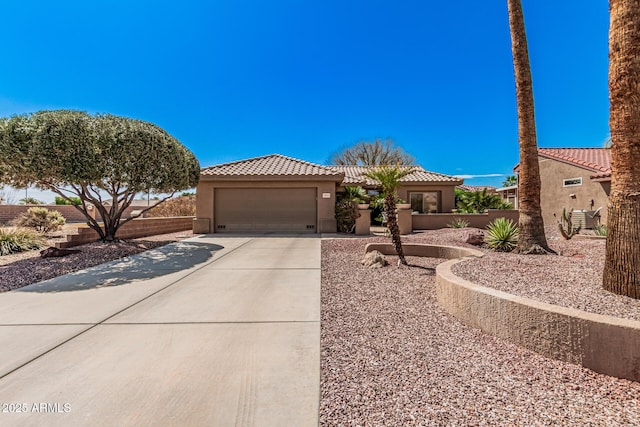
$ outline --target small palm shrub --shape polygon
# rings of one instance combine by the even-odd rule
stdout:
[[[485,242],[488,247],[497,251],[504,251],[508,252],[513,250],[516,247],[518,238],[518,228],[512,221],[504,218],[498,218],[486,226]]]
[[[46,240],[41,234],[29,229],[16,229],[0,228],[0,256],[2,256],[25,251],[40,249],[46,245]]]
[[[29,208],[27,212],[18,217],[15,223],[16,226],[21,227],[33,228],[37,231],[45,234],[56,231],[64,225],[67,222],[60,212],[56,211],[49,211],[48,209],[36,207],[37,208]]]
[[[466,220],[462,218],[454,218],[450,223],[446,225],[451,228],[465,228],[469,226],[469,222]]]

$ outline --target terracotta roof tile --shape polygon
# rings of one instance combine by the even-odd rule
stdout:
[[[335,170],[344,173],[345,177],[342,184],[349,185],[359,185],[374,186],[378,185],[378,182],[363,175],[372,168],[369,166],[331,166],[329,167]],[[444,182],[459,183],[463,181],[458,178],[428,171],[419,166],[413,166],[414,171],[405,177],[401,179],[401,182],[410,183],[435,182]]]
[[[541,156],[553,159],[567,163],[593,171],[598,175],[605,174],[611,175],[611,150],[606,148],[539,148],[538,151]]]
[[[472,192],[476,192],[480,191],[480,192],[486,189],[488,193],[491,193],[496,191],[496,187],[490,186],[481,186],[463,185],[459,185],[455,188],[465,191]]]
[[[201,170],[201,175],[206,176],[226,177],[237,176],[295,176],[318,177],[332,177],[341,178],[342,174],[328,167],[277,154],[264,156],[207,167]]]

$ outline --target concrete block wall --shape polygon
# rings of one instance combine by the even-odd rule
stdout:
[[[119,229],[116,236],[122,239],[127,239],[191,230],[193,222],[193,217],[171,217],[167,218],[141,218],[129,221]],[[61,248],[67,248],[93,242],[99,239],[97,232],[88,227],[82,227],[78,229],[78,234],[67,235],[67,242],[56,243],[56,247]]]
[[[11,222],[30,208],[37,207],[45,208],[51,211],[57,211],[61,213],[66,220],[67,223],[87,223],[85,216],[74,207],[69,205],[0,205],[0,224],[7,224]],[[140,207],[130,207],[124,210],[123,218],[128,218],[133,210],[140,210]],[[98,214],[99,221],[102,217]]]

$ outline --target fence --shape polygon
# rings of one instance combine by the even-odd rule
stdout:
[[[9,223],[32,207],[46,208],[51,211],[57,211],[61,213],[66,220],[67,223],[86,223],[87,221],[84,215],[73,206],[69,205],[0,205],[0,224],[4,224]],[[133,210],[139,210],[142,208],[135,206],[131,206],[124,210],[122,217],[124,218],[128,218]],[[96,210],[99,220],[102,218]]]

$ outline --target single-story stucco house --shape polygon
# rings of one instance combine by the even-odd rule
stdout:
[[[377,190],[377,182],[362,176],[370,167],[360,166],[324,166],[277,154],[264,156],[202,168],[196,192],[196,218],[194,222],[194,233],[245,233],[268,232],[291,233],[331,233],[337,230],[335,215],[336,194],[344,190],[345,186],[361,186],[369,190]],[[410,204],[413,212],[419,214],[450,212],[455,206],[454,188],[463,182],[458,178],[427,171],[416,165],[414,171],[403,179],[397,195]]]
[[[541,184],[541,195],[540,200],[543,219],[548,226],[556,223],[555,213],[559,218],[563,208],[574,209],[576,216],[586,217],[588,222],[590,215],[599,214],[601,224],[606,224],[607,216],[607,207],[611,183],[611,150],[607,148],[538,148],[538,154]],[[497,190],[505,200],[512,202],[517,208],[517,186],[501,188]],[[518,173],[518,164],[513,170]]]

